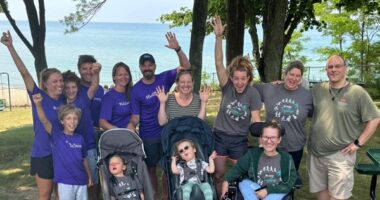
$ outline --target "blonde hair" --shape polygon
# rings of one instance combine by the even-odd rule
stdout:
[[[248,83],[251,83],[253,79],[253,66],[248,58],[244,56],[236,56],[231,62],[228,67],[228,75],[231,79],[235,71],[237,71],[246,72],[249,77],[249,79]]]
[[[181,140],[180,140],[177,142],[175,144],[176,151],[175,152],[176,155],[179,155],[178,148],[178,146],[182,143],[186,142],[190,143],[191,147],[195,149],[196,149],[196,147],[193,141],[189,139],[183,139]]]
[[[43,70],[42,70],[40,74],[40,84],[41,88],[45,91],[47,91],[47,89],[45,85],[45,84],[52,74],[56,73],[62,76],[61,72],[59,72],[61,71],[55,68],[47,68]]]
[[[80,121],[81,115],[81,110],[74,105],[72,104],[65,104],[67,105],[63,105],[59,107],[58,114],[59,120],[63,120],[66,116],[72,113],[73,113],[78,116],[78,121]]]

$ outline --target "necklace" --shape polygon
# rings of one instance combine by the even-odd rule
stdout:
[[[333,101],[335,101],[335,99],[339,94],[348,84],[348,82],[345,82],[344,86],[338,89],[338,91],[336,93],[332,90],[331,83],[329,87],[329,92],[332,98],[330,99]]]

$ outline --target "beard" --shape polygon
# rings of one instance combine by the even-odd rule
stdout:
[[[148,80],[151,80],[154,76],[154,75],[153,71],[149,70],[147,70],[143,72],[143,77]]]

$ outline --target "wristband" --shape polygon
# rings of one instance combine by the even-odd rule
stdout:
[[[181,51],[181,46],[177,47],[179,48],[174,49],[177,53]]]

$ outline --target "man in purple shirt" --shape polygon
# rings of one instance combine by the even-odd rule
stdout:
[[[175,81],[178,70],[185,70],[190,69],[191,65],[185,53],[181,49],[177,40],[175,34],[169,32],[165,35],[168,43],[165,47],[175,50],[179,58],[180,66],[174,69],[166,71],[156,75],[155,73],[156,67],[155,60],[151,54],[146,53],[140,56],[139,63],[140,70],[143,76],[143,78],[136,83],[132,89],[131,104],[132,117],[128,126],[129,129],[136,130],[136,127],[139,123],[139,134],[143,141],[145,152],[147,157],[145,161],[148,167],[149,174],[155,191],[157,191],[157,181],[156,166],[162,155],[161,137],[161,127],[158,122],[159,101],[156,95],[156,88],[162,85],[167,93]],[[165,176],[164,175],[162,180],[163,190],[162,199],[167,199],[167,185]],[[159,199],[156,192],[155,199]]]

